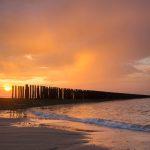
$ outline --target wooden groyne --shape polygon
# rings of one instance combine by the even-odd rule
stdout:
[[[0,98],[0,109],[19,109],[31,107],[45,106],[47,105],[66,104],[76,103],[91,102],[98,102],[114,100],[121,100],[139,98],[149,98],[150,96],[144,95],[130,94],[122,93],[106,92],[89,90],[75,89],[65,88],[53,87],[47,86],[31,85],[19,86],[13,85],[12,88],[12,98],[6,99],[4,99]]]
[[[12,99],[16,99],[35,100],[65,100],[81,100],[90,100],[92,101],[97,99],[101,100],[102,99],[123,99],[142,98],[147,97],[149,96],[143,95],[131,94],[119,93],[107,92],[88,90],[77,89],[63,88],[46,86],[32,85],[18,86],[14,86],[13,84],[12,89]]]
[[[129,94],[121,93],[105,92],[89,90],[73,89],[66,88],[52,87],[46,86],[32,85],[18,86],[14,86],[13,84],[12,89],[12,99],[16,99],[35,100],[56,100],[54,99],[63,100],[84,100],[92,100],[90,101],[97,99],[126,99],[137,98],[141,98],[148,97],[145,95]]]

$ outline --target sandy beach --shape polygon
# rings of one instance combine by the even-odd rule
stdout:
[[[16,127],[11,125],[20,122],[25,122],[25,120],[15,119],[1,118],[0,121],[0,149],[5,150],[59,150],[95,150],[106,150],[110,149],[117,150],[127,150],[131,149],[136,150],[149,150],[150,145],[148,140],[150,136],[149,134],[146,135],[141,132],[134,133],[130,132],[124,132],[120,130],[113,131],[112,129],[104,128],[103,127],[95,129],[95,131],[90,130],[91,127],[92,130],[92,126],[88,127],[89,130],[86,130],[84,125],[77,131],[64,130],[57,128],[58,129],[52,127],[52,125],[48,127],[44,126],[38,127]],[[29,124],[30,126],[30,122],[28,122]],[[85,131],[87,132],[82,132]]]
[[[10,126],[11,123],[15,123],[21,120],[15,119],[0,119],[0,149],[5,150],[53,150],[61,149],[64,150],[66,149],[71,150],[81,149],[90,150],[98,150],[98,149],[102,150],[106,150],[107,148],[102,147],[93,145],[89,145],[87,140],[86,140],[84,135],[80,132],[73,132],[62,130],[52,128],[40,127],[25,127],[21,128]]]

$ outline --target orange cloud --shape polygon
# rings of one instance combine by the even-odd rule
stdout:
[[[55,1],[43,0],[26,0],[22,1],[18,0],[1,0],[0,3],[0,72],[0,87],[5,83],[20,84],[31,83],[50,84],[56,86],[79,88],[88,88],[100,90],[145,93],[149,93],[147,90],[150,84],[149,75],[149,64],[144,65],[143,60],[149,58],[150,54],[150,46],[149,42],[150,36],[149,5],[149,1],[138,1],[134,2],[130,1],[110,1],[110,2],[95,0],[89,0],[83,1],[79,0],[73,1],[59,0]]]

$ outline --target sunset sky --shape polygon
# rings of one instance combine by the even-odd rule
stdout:
[[[106,91],[124,92],[150,94],[150,0],[0,0],[0,97],[8,96],[10,93],[3,90],[3,86],[7,84],[16,84],[21,85],[26,83],[33,84],[43,84],[64,87],[90,89]]]

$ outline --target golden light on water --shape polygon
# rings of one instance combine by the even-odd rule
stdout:
[[[5,84],[7,85],[3,85],[5,86],[3,87],[6,92],[8,92],[12,90],[12,89],[11,85]]]

